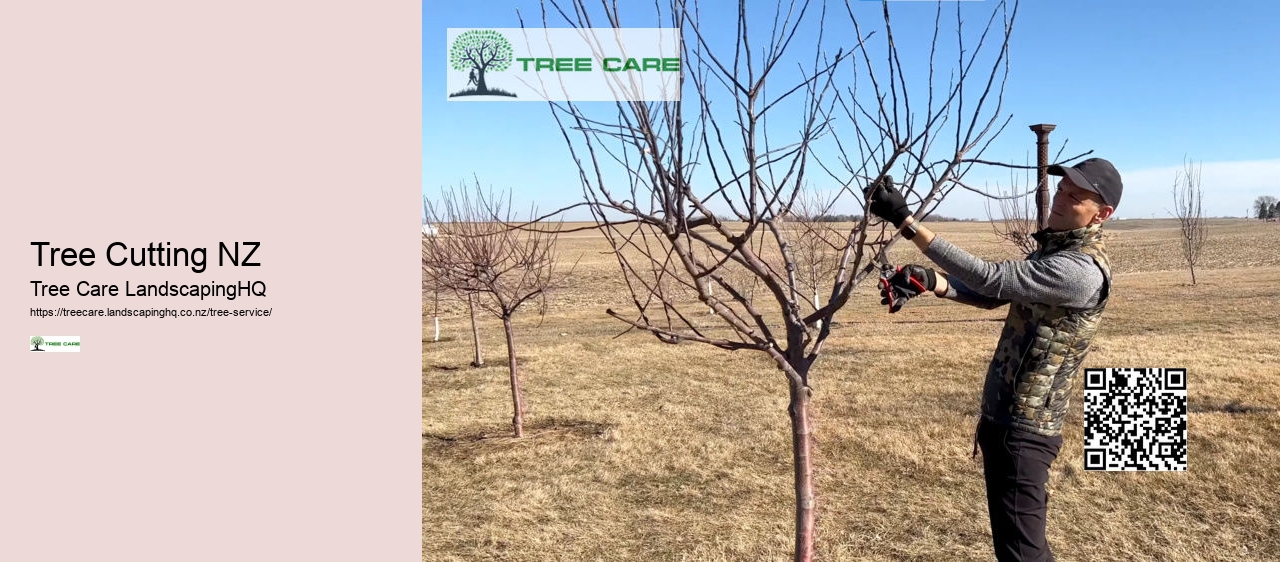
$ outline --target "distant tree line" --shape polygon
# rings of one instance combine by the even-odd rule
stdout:
[[[863,215],[847,215],[843,214],[825,215],[826,214],[818,216],[815,220],[817,222],[849,222],[854,223],[859,222],[863,219]]]
[[[1273,220],[1280,220],[1280,202],[1278,202],[1276,197],[1268,196],[1260,196],[1255,200],[1253,208],[1255,216],[1259,219],[1268,221]]]
[[[851,222],[856,223],[862,220],[862,215],[831,214],[832,215],[824,214],[815,218],[812,222],[833,223],[847,223]],[[923,219],[924,222],[972,222],[977,219],[960,219],[936,214],[932,214]]]
[[[942,215],[933,214],[924,218],[922,222],[976,222],[978,219],[968,218],[963,219],[950,217]]]

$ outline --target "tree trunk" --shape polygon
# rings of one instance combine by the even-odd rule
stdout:
[[[485,70],[483,67],[478,69],[477,84],[477,91],[482,92],[487,92],[487,87],[485,77]]]
[[[433,342],[438,342],[439,340],[440,329],[439,328],[439,320],[438,316],[434,316],[433,319],[434,327],[434,331]]]
[[[793,433],[793,449],[794,479],[796,499],[795,540],[794,562],[810,562],[813,558],[816,498],[812,475],[812,428],[809,415],[810,389],[793,378],[789,383],[790,391],[790,404],[788,409]]]
[[[509,364],[510,381],[514,411],[512,420],[515,436],[519,438],[523,437],[523,422],[524,404],[519,382],[511,321],[509,316],[503,316],[503,322],[507,344]]]
[[[815,282],[814,286],[815,286],[813,302],[814,302],[814,310],[816,311],[821,308],[821,304],[820,297],[816,282]],[[822,321],[818,320],[815,325],[818,330],[822,330]]]
[[[1196,283],[1196,279],[1194,267],[1194,263],[1190,265],[1190,269],[1192,280],[1193,287]]]
[[[474,303],[473,299],[473,295],[468,294],[467,300],[469,309],[473,334],[474,352],[473,366],[478,367],[483,366],[483,359],[481,351],[480,338],[477,322]]]

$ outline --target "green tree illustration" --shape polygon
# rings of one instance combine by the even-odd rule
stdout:
[[[486,71],[503,71],[510,67],[513,60],[513,48],[504,36],[494,30],[471,30],[463,33],[456,38],[450,47],[449,58],[451,67],[458,71],[471,72],[475,73],[476,94],[497,94],[489,89],[486,81]]]
[[[40,349],[40,345],[44,344],[45,340],[40,336],[31,336],[30,343],[35,347],[34,351],[45,351]]]

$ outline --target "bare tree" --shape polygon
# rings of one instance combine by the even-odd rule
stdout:
[[[849,196],[867,217],[862,187],[897,174],[917,217],[925,216],[955,188],[972,189],[962,179],[981,155],[1009,121],[999,119],[1008,67],[1008,43],[1018,3],[995,2],[980,34],[967,34],[960,23],[968,3],[955,3],[953,66],[945,84],[934,82],[943,18],[943,4],[938,5],[931,49],[919,75],[909,76],[894,39],[887,2],[876,7],[874,32],[864,23],[868,4],[846,1],[851,46],[829,54],[821,46],[829,14],[806,1],[780,2],[772,15],[754,9],[750,19],[745,1],[737,4],[735,43],[727,48],[703,32],[711,26],[727,28],[722,10],[703,23],[697,6],[676,0],[656,6],[663,26],[682,29],[681,102],[619,102],[611,111],[569,103],[549,103],[578,167],[587,205],[610,244],[631,294],[633,313],[606,310],[608,314],[667,343],[694,341],[729,350],[750,350],[768,355],[784,375],[789,394],[795,495],[795,561],[812,560],[817,498],[814,485],[810,371],[831,331],[831,317],[846,304],[856,286],[879,270],[879,259],[894,241],[895,231],[865,218],[842,234],[835,271],[826,281],[827,302],[808,314],[807,290],[798,271],[797,243],[784,225],[809,174],[825,174],[837,195]],[[594,27],[586,0],[568,0],[569,10],[552,0],[551,5],[572,28]],[[762,286],[763,298],[752,298],[726,273],[734,268],[747,272]],[[605,3],[599,26],[622,27],[616,4]],[[709,326],[691,312],[711,307],[720,326]],[[796,41],[812,43],[813,51],[788,59]],[[686,300],[672,287],[683,287],[697,296],[697,301]],[[845,137],[833,134],[837,120]]]
[[[434,272],[428,269],[428,265],[433,258],[429,258],[428,253],[429,249],[435,248],[441,242],[431,237],[423,237],[423,280],[424,288],[433,292],[434,307],[433,318],[435,326],[435,336],[433,341],[438,341],[439,330],[438,326],[439,296],[442,291],[449,292],[466,302],[471,328],[473,347],[473,358],[469,365],[481,368],[484,364],[480,335],[475,307],[474,291],[470,289],[450,287],[440,287]]]
[[[433,332],[432,342],[439,342],[440,338],[439,313],[440,307],[440,294],[438,290],[432,290],[432,304]]]
[[[1010,170],[1011,192],[1007,194],[997,186],[1001,197],[985,200],[986,211],[994,232],[997,238],[1012,245],[1025,255],[1035,252],[1038,244],[1032,236],[1039,228],[1038,208],[1032,196],[1036,193],[1036,189],[1025,189],[1029,182],[1029,175],[1025,170],[1023,181],[1019,182],[1016,177],[1016,170]],[[997,216],[992,213],[991,204],[992,200],[998,204],[1000,211]]]
[[[427,263],[424,258],[422,279],[424,293],[430,292],[432,301],[433,337],[431,342],[438,342],[440,335],[439,321],[440,303],[440,296],[441,288],[435,285],[432,278],[427,270]],[[438,234],[426,219],[428,206],[427,196],[423,195],[423,227],[422,229],[424,238],[436,236]],[[425,239],[424,241],[424,256],[425,258]],[[478,356],[478,344],[477,346],[477,358]]]
[[[432,342],[438,342],[440,333],[439,324],[440,300],[440,289],[436,287],[430,282],[426,268],[426,264],[424,259],[423,268],[423,285],[422,290],[424,298],[424,304],[427,298],[426,296],[429,292],[431,303],[431,314],[433,321],[433,332]],[[425,250],[425,241],[424,243],[424,252]]]
[[[524,402],[516,357],[512,317],[523,304],[543,298],[557,276],[555,248],[558,236],[558,226],[546,229],[515,229],[509,196],[485,195],[477,181],[473,189],[445,190],[438,205],[428,204],[428,217],[440,231],[440,235],[424,239],[423,261],[424,271],[434,284],[450,289],[467,298],[475,328],[475,307],[479,307],[502,320],[506,339],[513,407],[512,421],[515,437],[523,437]],[[477,363],[479,363],[479,345],[477,336]]]
[[[1023,166],[1021,170],[1023,174],[1020,181],[1017,175],[1018,169],[1010,169],[1010,179],[1011,191],[1007,194],[997,185],[999,195],[985,199],[987,214],[997,238],[1012,245],[1025,255],[1034,252],[1039,246],[1032,235],[1039,230],[1047,223],[1048,216],[1044,210],[1032,197],[1040,192],[1042,188],[1037,178],[1035,188],[1028,188],[1032,183],[1030,171],[1038,167]],[[1078,155],[1065,161],[1060,159],[1069,141],[1065,139],[1054,158],[1058,165],[1064,165],[1084,155]],[[991,212],[991,201],[996,201],[1000,208],[998,217]],[[1050,201],[1053,196],[1046,191]]]
[[[431,269],[439,258],[436,254],[444,243],[438,235],[433,237],[423,237],[422,271],[424,288],[433,292],[433,297],[436,301],[434,317],[436,328],[436,335],[438,339],[438,305],[439,293],[443,291],[451,293],[466,302],[471,328],[473,347],[473,358],[470,365],[474,367],[482,367],[484,363],[476,311],[475,298],[476,289],[471,288],[463,283],[463,279],[452,279],[457,285],[444,286],[438,285],[440,281],[439,274]]]
[[[1193,285],[1196,284],[1195,266],[1199,261],[1208,235],[1206,221],[1202,214],[1201,167],[1189,161],[1184,161],[1184,169],[1176,174],[1172,191],[1174,200],[1175,209],[1173,214],[1179,219],[1182,235],[1182,244],[1184,259],[1190,270]]]
[[[824,197],[819,191],[808,189],[802,189],[797,195],[789,213],[779,219],[778,225],[784,232],[785,238],[793,241],[796,272],[804,289],[802,299],[806,301],[805,314],[815,312],[822,307],[821,293],[829,287],[829,280],[833,278],[838,268],[840,253],[846,242],[845,237],[832,224],[821,220],[829,213],[835,202],[833,198]],[[820,329],[822,320],[818,320],[814,327]]]

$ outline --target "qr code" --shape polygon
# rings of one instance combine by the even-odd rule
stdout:
[[[1186,370],[1178,368],[1108,368],[1085,370],[1084,433],[1084,470],[1127,471],[1187,471],[1187,401]]]

